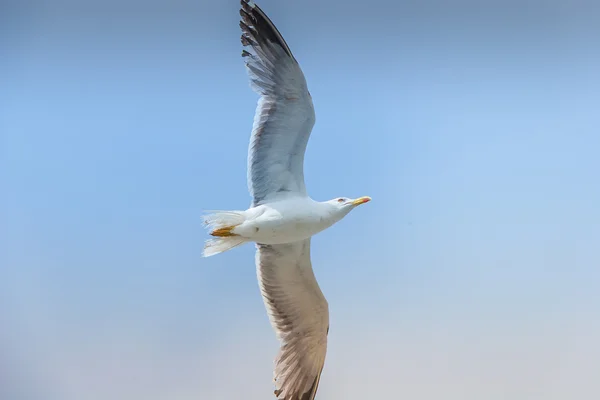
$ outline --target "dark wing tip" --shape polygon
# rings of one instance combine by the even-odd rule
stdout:
[[[322,367],[312,384],[309,390],[300,395],[301,394],[291,394],[291,397],[289,396],[284,397],[282,400],[314,400],[319,386],[320,378],[323,369]],[[278,399],[279,395],[284,391],[280,389],[277,389],[273,392]]]
[[[262,46],[269,43],[277,44],[292,58],[294,58],[292,52],[279,31],[265,13],[254,2],[247,0],[241,0],[240,16],[241,18],[240,25],[242,32],[242,44],[245,46],[249,45],[254,46]]]
[[[311,387],[309,391],[305,393],[301,400],[314,400],[318,389],[321,375],[323,368],[323,366],[322,366]]]

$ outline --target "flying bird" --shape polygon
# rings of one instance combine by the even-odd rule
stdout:
[[[315,398],[326,355],[329,315],[328,304],[315,278],[310,257],[311,237],[335,224],[356,207],[371,200],[368,196],[353,199],[340,197],[324,202],[315,201],[308,196],[305,185],[303,168],[304,154],[315,120],[314,107],[303,72],[281,34],[265,13],[254,3],[248,0],[241,0],[240,16],[242,53],[253,90],[260,95],[253,124],[248,154],[247,176],[249,192],[253,200],[250,208],[244,211],[214,211],[206,214],[203,219],[213,238],[206,242],[202,256],[206,257],[221,253],[248,242],[256,243],[256,264],[259,286],[271,324],[280,342],[280,350],[275,360],[274,377],[277,398],[284,400],[311,400]]]

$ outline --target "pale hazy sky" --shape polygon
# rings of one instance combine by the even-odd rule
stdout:
[[[453,2],[343,1],[263,1],[258,2],[280,29],[304,69],[318,118],[306,155],[306,179],[310,194],[317,200],[368,195],[374,199],[313,240],[312,255],[315,272],[330,305],[331,322],[328,355],[317,399],[506,400],[566,400],[600,398],[600,289],[600,156],[600,78],[599,5],[567,1]],[[0,157],[0,399],[5,400],[111,400],[272,399],[272,363],[278,344],[268,322],[256,281],[251,244],[209,259],[200,258],[205,235],[200,217],[203,209],[244,209],[250,202],[246,186],[246,152],[257,96],[251,91],[240,55],[238,1],[132,1],[127,2],[2,2],[0,13]]]

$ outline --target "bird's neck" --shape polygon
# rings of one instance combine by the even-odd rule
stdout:
[[[328,202],[321,202],[320,205],[322,216],[327,221],[330,226],[334,224],[344,218],[348,213],[348,212],[337,207]]]

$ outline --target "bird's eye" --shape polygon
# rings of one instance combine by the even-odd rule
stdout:
[[[344,199],[343,198],[339,198],[338,197],[337,202],[340,203],[344,202]]]

